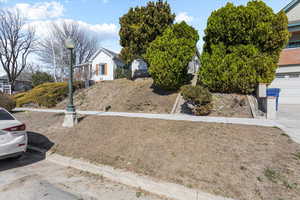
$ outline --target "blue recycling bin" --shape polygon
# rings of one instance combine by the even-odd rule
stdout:
[[[271,96],[276,97],[276,111],[278,111],[279,103],[280,89],[281,88],[268,88],[267,91],[267,96]]]

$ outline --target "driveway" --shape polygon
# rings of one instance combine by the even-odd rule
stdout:
[[[277,122],[278,122],[286,127],[286,130],[289,135],[297,142],[300,143],[300,105],[287,105],[281,104],[283,105],[279,105],[279,110],[277,118]]]
[[[96,199],[107,200],[159,200],[159,198],[145,194],[135,189],[122,185],[110,182],[102,177],[93,175],[80,171],[54,164],[48,161],[44,160],[44,156],[35,152],[28,152],[19,160],[12,160],[12,159],[0,161],[0,200],[14,199],[23,200],[76,200],[83,199],[92,200]]]

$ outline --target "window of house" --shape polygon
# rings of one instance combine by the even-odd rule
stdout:
[[[107,75],[108,74],[107,71],[108,73],[107,68],[107,64],[102,64],[104,63],[100,64],[96,64],[96,68],[95,73],[97,76],[100,75]]]
[[[100,75],[105,75],[105,64],[100,64]]]

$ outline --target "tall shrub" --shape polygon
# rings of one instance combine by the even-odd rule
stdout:
[[[9,111],[10,111],[16,107],[16,101],[8,95],[6,95],[0,92],[0,107],[7,109]]]
[[[160,36],[154,41],[150,45],[146,52],[145,57],[149,65],[149,72],[153,79],[155,85],[163,89],[177,89],[185,83],[187,76],[187,68],[189,63],[192,59],[195,54],[197,41],[199,40],[199,36],[196,30],[192,27],[183,22],[170,27]]]
[[[35,72],[32,76],[32,85],[35,87],[44,83],[53,82],[54,82],[54,78],[49,74],[45,72],[42,72],[39,71]]]
[[[207,26],[204,39],[205,42],[201,60],[202,65],[199,71],[199,80],[201,84],[208,87],[211,91],[222,92],[228,92],[249,93],[253,92],[258,82],[270,83],[274,79],[278,61],[281,50],[286,46],[289,38],[289,33],[287,28],[288,20],[284,12],[276,13],[262,1],[251,1],[245,6],[235,6],[230,2],[224,7],[212,13],[208,20]]]
[[[119,33],[120,37],[120,43],[122,47],[121,54],[122,59],[128,64],[132,62],[135,59],[139,58],[143,58],[143,54],[145,53],[147,48],[152,41],[156,39],[156,37],[162,34],[169,26],[173,24],[176,15],[171,12],[170,6],[166,1],[160,0],[156,2],[152,1],[148,2],[146,6],[131,8],[125,15],[120,18],[120,24],[121,28]]]

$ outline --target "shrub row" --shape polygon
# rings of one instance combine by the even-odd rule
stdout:
[[[58,83],[45,83],[38,86],[27,92],[17,94],[14,97],[16,101],[17,106],[20,107],[30,104],[35,104],[35,105],[49,108],[53,107],[58,103],[65,99],[67,97],[68,93],[68,83],[66,82],[62,82]],[[74,90],[79,89],[84,87],[84,84],[81,82],[75,82],[74,85]]]
[[[7,95],[3,94],[0,91],[0,107],[5,108],[5,109],[10,111],[16,107],[16,101],[11,97]]]

